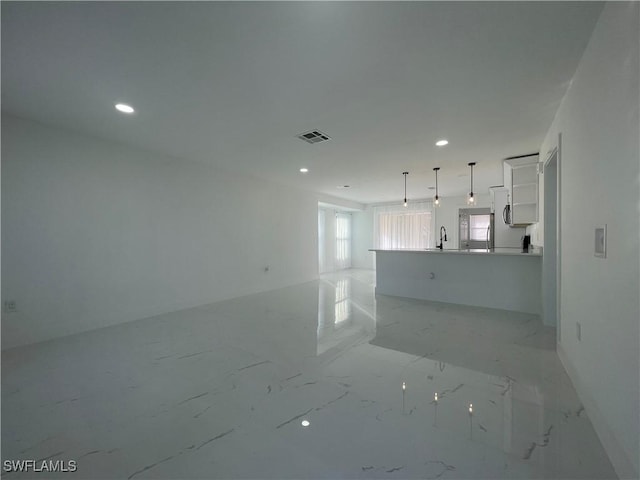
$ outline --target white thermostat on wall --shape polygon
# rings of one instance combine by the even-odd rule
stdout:
[[[594,255],[597,257],[606,258],[606,229],[607,231],[606,224],[604,226],[595,228],[595,244]]]

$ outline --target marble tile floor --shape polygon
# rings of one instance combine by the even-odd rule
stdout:
[[[78,464],[76,473],[12,472],[6,478],[107,478],[111,479],[180,478],[393,478],[452,479],[615,478],[614,471],[555,352],[555,329],[542,326],[538,316],[495,310],[374,295],[374,273],[350,269],[312,282],[71,336],[2,352],[2,459],[73,460]]]

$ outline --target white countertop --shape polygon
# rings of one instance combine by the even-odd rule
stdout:
[[[421,253],[443,255],[441,254],[474,255],[502,255],[521,256],[538,257],[543,256],[541,252],[537,250],[529,253],[524,253],[520,248],[497,248],[489,250],[483,249],[446,249],[442,250],[438,249],[371,249],[368,251],[381,252],[402,252]]]

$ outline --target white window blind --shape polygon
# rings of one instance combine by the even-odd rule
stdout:
[[[324,210],[318,209],[318,255],[319,269],[320,273],[325,272],[327,268],[326,263],[325,240],[325,218],[326,218]]]
[[[335,261],[337,269],[345,269],[351,267],[351,214],[336,213],[336,246]]]
[[[428,202],[420,202],[407,207],[401,206],[388,206],[374,207],[374,240],[375,248],[382,249],[422,249],[429,248],[432,244],[432,204]]]
[[[470,239],[477,241],[486,241],[488,233],[487,232],[490,225],[490,215],[469,215],[470,221]]]

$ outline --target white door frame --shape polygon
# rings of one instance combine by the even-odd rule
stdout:
[[[555,263],[556,269],[555,275],[556,277],[556,321],[557,343],[561,343],[561,252],[562,254],[561,241],[562,237],[561,232],[561,166],[561,155],[562,133],[558,133],[558,139],[557,146],[550,150],[544,163],[545,170],[549,164],[555,157],[556,167],[556,253],[555,251],[556,259]]]

